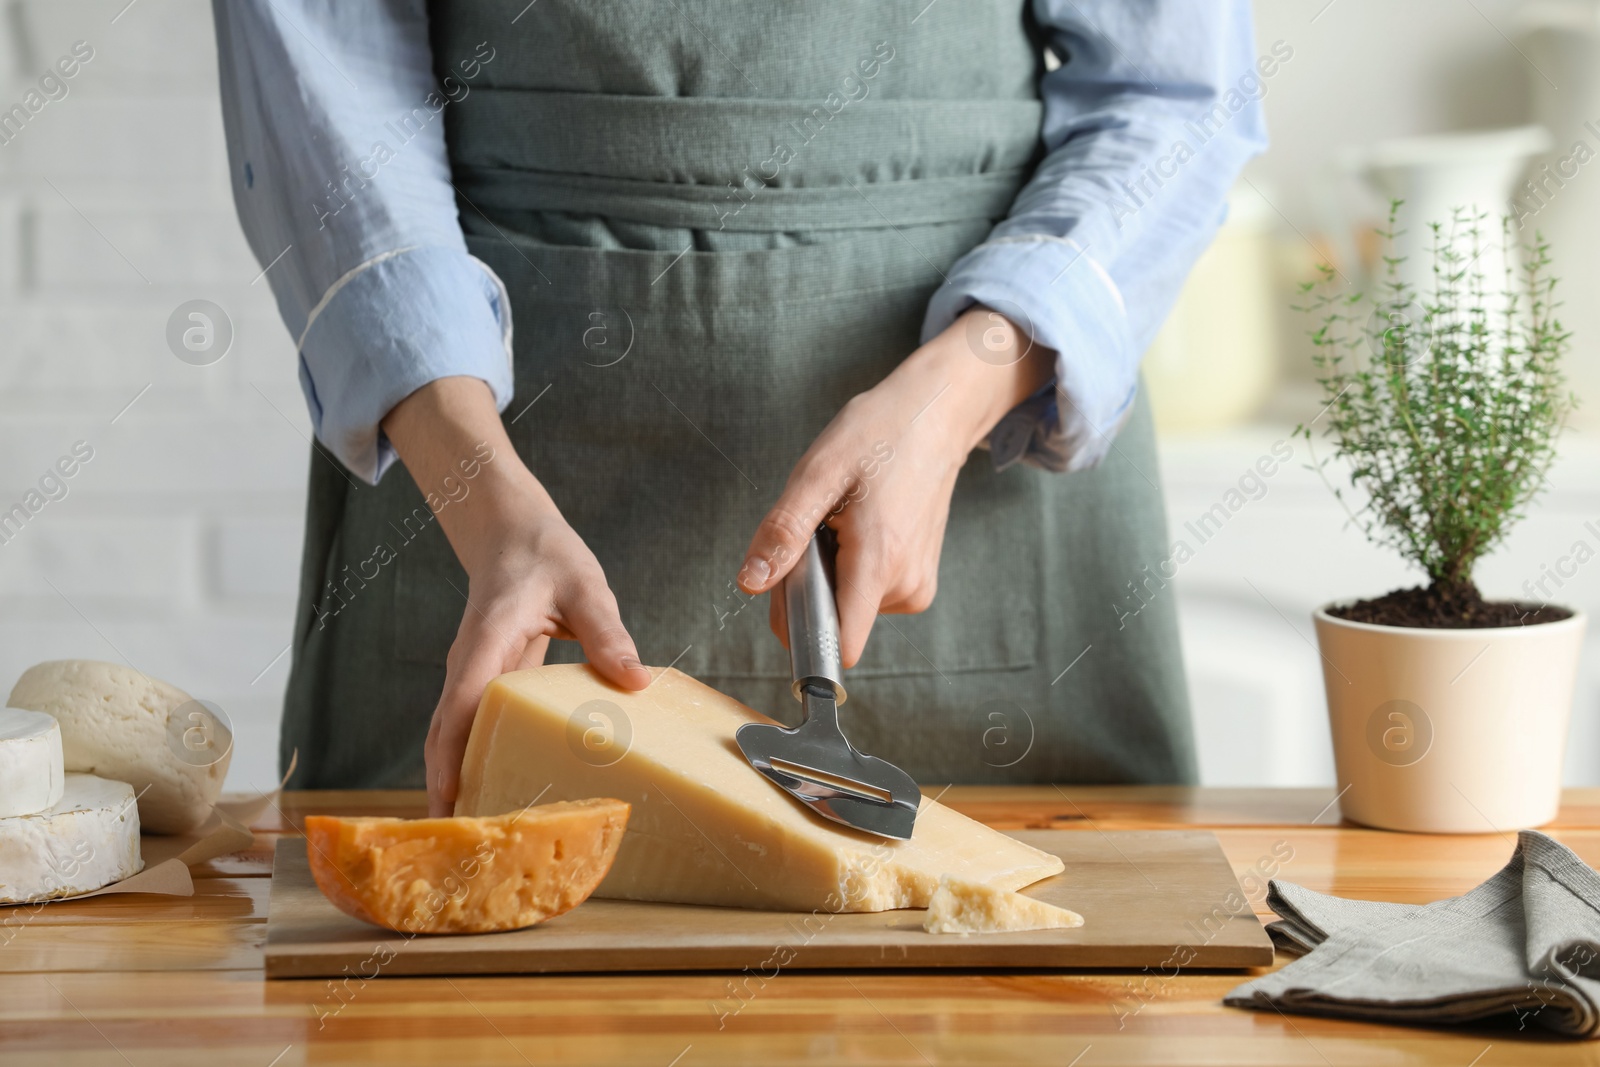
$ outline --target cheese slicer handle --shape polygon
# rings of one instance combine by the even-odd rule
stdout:
[[[793,694],[804,703],[804,690],[808,685],[824,687],[831,692],[835,703],[843,703],[846,698],[840,658],[840,641],[834,570],[837,542],[833,530],[824,526],[816,531],[796,565],[785,577],[783,590],[793,677]]]

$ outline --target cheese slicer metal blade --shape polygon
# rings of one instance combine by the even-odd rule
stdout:
[[[833,571],[836,544],[832,530],[822,526],[811,539],[803,556],[784,580],[783,590],[793,676],[793,691],[804,710],[805,720],[795,728],[748,722],[736,731],[737,744],[753,767],[820,816],[877,836],[910,839],[921,798],[917,783],[903,770],[884,760],[858,752],[843,734],[836,709],[846,699],[839,649],[839,628]]]

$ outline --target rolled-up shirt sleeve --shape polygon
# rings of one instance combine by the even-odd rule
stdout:
[[[1016,407],[991,431],[987,443],[997,468],[1020,461],[1060,472],[1090,468],[1104,458],[1134,399],[1141,357],[1169,311],[1187,274],[1224,219],[1227,195],[1246,161],[1266,146],[1261,104],[1267,74],[1283,56],[1255,56],[1249,0],[1033,0],[1033,11],[1062,64],[1041,81],[1045,157],[991,237],[957,262],[927,309],[922,338],[931,340],[974,304],[988,307],[1013,319],[1034,341],[1057,353],[1056,377],[1050,387]]]
[[[332,0],[214,0],[222,101],[234,197],[243,229],[299,350],[299,373],[317,439],[353,473],[374,484],[396,459],[379,422],[396,404],[425,383],[447,376],[474,376],[487,382],[501,411],[510,403],[513,389],[510,310],[501,280],[467,251],[459,221],[444,139],[444,109],[471,89],[471,75],[494,55],[488,46],[460,59],[461,77],[436,84],[423,0],[336,5]]]

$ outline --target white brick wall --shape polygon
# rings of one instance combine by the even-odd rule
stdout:
[[[79,438],[91,442],[96,456],[70,480],[68,497],[48,504],[0,553],[0,693],[28,665],[50,657],[120,658],[224,707],[238,735],[229,788],[262,788],[275,781],[276,741],[299,556],[309,426],[295,378],[294,351],[233,214],[219,109],[210,10],[204,0],[153,0],[62,3],[24,0],[0,18],[0,111],[19,101],[42,72],[78,40],[88,40],[96,54],[68,83],[69,95],[46,105],[0,153],[0,508],[10,507]],[[174,307],[194,297],[215,301],[230,314],[236,333],[230,354],[210,367],[191,367],[170,354],[163,333]],[[110,422],[148,384],[136,404]]]

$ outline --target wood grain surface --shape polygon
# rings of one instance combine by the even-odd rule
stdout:
[[[921,910],[849,914],[749,911],[718,907],[594,899],[537,927],[495,934],[409,937],[383,930],[340,912],[324,897],[312,878],[304,838],[280,841],[275,857],[264,964],[268,978],[341,976],[367,966],[379,976],[707,970],[761,974],[778,970],[964,968],[1159,968],[1179,963],[1192,968],[1244,968],[1272,963],[1273,947],[1211,832],[1193,830],[1084,832],[1059,830],[1011,830],[1012,836],[1064,860],[1065,872],[1026,888],[1027,895],[1083,914],[1086,923],[1079,928],[981,935],[938,935],[923,931]]]
[[[255,846],[197,869],[194,898],[119,897],[0,910],[0,1064],[18,1067],[353,1064],[635,1064],[649,1066],[832,1064],[1309,1065],[1434,1064],[1450,1067],[1600,1063],[1600,1044],[1574,1044],[1510,1026],[1421,1029],[1224,1008],[1219,998],[1253,972],[1214,973],[1190,969],[1077,973],[889,971],[367,978],[265,980],[262,967],[272,846],[311,813],[422,815],[422,796],[408,793],[299,793],[257,821]],[[1447,837],[1390,834],[1339,823],[1333,789],[1271,790],[1104,787],[956,788],[942,802],[1002,829],[1212,829],[1257,911],[1264,916],[1264,871],[1325,892],[1366,899],[1424,902],[1462,893],[1498,870],[1513,850],[1511,834]],[[1600,864],[1600,790],[1571,790],[1551,833],[1592,865]]]

